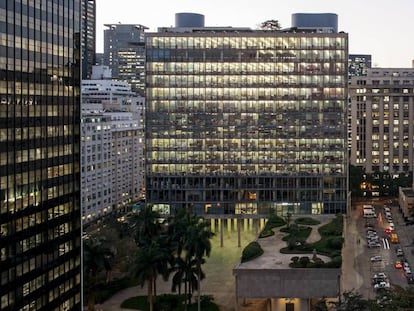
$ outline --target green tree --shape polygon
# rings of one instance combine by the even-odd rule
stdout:
[[[368,301],[362,298],[362,295],[358,293],[351,291],[349,292],[345,292],[342,294],[342,298],[340,301],[333,303],[336,307],[336,311],[369,311],[368,305]]]
[[[280,30],[281,28],[281,26],[278,20],[273,20],[273,19],[271,20],[267,20],[263,22],[260,24],[260,28],[264,30]]]
[[[160,221],[160,214],[157,212],[152,210],[152,206],[148,205],[145,208],[141,209],[139,213],[132,219],[133,227],[135,231],[135,240],[137,245],[140,246],[151,243],[152,240],[156,239],[160,235],[162,228]]]
[[[187,236],[187,240],[184,246],[187,252],[187,256],[189,256],[195,260],[197,272],[197,278],[198,282],[197,286],[198,296],[198,310],[200,311],[201,283],[201,278],[203,274],[201,270],[201,266],[205,261],[204,256],[210,257],[211,245],[210,239],[215,235],[211,232],[207,223],[201,218],[199,218],[197,223],[196,221],[193,226],[188,228]]]
[[[169,272],[168,267],[168,263],[170,259],[170,249],[163,247],[159,240],[152,240],[150,244],[145,244],[138,249],[135,259],[135,264],[133,274],[142,288],[146,282],[147,284],[147,292],[150,311],[153,311],[153,301],[154,293],[156,293],[156,283],[158,275],[162,275],[165,281],[168,279]]]
[[[107,245],[106,241],[102,239],[97,239],[91,238],[85,240],[83,244],[83,265],[86,288],[88,300],[88,311],[94,310],[96,290],[97,285],[101,282],[105,282],[103,280],[99,279],[99,275],[101,271],[105,270],[106,274],[105,281],[108,279],[108,274],[111,270],[111,260],[114,255],[114,251]]]
[[[349,190],[352,191],[352,195],[355,196],[362,196],[361,183],[365,180],[364,175],[365,177],[364,172],[362,168],[357,166],[349,165]]]

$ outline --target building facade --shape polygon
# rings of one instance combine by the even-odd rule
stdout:
[[[347,172],[347,84],[348,38],[346,33],[333,33],[285,31],[255,31],[247,28],[211,27],[189,29],[189,27],[161,29],[156,33],[146,33],[147,86],[146,109],[146,201],[164,213],[173,213],[176,208],[188,207],[199,213],[238,214],[266,214],[271,210],[276,210],[278,214],[294,213],[313,214],[345,212],[346,206]]]
[[[407,173],[413,170],[413,142],[412,138],[414,133],[414,97],[413,93],[414,77],[414,69],[408,68],[373,68],[367,70],[367,77],[352,77],[349,89],[351,104],[351,130],[352,134],[350,164],[364,168],[367,173],[378,172],[388,172],[392,174]]]
[[[128,82],[133,92],[135,92],[142,96],[146,95],[145,94],[145,30],[149,28],[142,25],[136,24],[106,24],[107,29],[104,30],[104,64],[110,67],[112,71],[112,76],[114,79]]]
[[[98,73],[94,80],[82,80],[82,121],[81,130],[82,134],[81,155],[81,180],[82,190],[81,194],[82,214],[84,223],[88,223],[112,212],[123,210],[127,204],[143,199],[144,183],[144,162],[143,157],[144,141],[143,122],[144,114],[144,99],[132,92],[127,83],[109,79],[105,73]]]
[[[90,79],[92,72],[92,66],[96,65],[96,47],[95,49],[96,41],[96,4],[95,0],[82,0],[82,79]]]
[[[350,54],[349,56],[348,69],[349,79],[354,76],[366,76],[367,74],[367,70],[371,68],[372,66],[372,56],[367,54]]]
[[[41,1],[0,1],[0,18],[2,26],[0,32],[0,222],[0,310],[81,310],[81,244],[79,135],[80,127],[80,40],[80,19],[81,5],[79,0],[57,1],[45,0]]]

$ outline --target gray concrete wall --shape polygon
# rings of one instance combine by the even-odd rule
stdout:
[[[341,269],[322,269],[318,268],[308,269],[304,268],[290,269],[240,269],[236,268],[232,271],[236,282],[236,296],[239,298],[296,298],[322,297],[337,297],[339,292]]]

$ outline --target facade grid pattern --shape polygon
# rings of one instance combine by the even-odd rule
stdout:
[[[0,1],[0,101],[0,306],[0,310],[81,310],[81,241],[79,148],[80,106],[80,4],[79,0],[57,1],[8,1]]]
[[[348,40],[345,33],[304,33],[251,31],[220,28],[181,32],[172,30],[146,34],[147,103],[146,108],[146,200],[163,213],[173,213],[176,208],[190,208],[199,213],[246,214],[265,214],[274,209],[283,216],[288,212],[303,214],[337,213],[345,211],[347,180],[347,84]]]

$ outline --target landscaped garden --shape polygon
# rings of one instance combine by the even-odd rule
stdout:
[[[342,263],[341,253],[343,242],[343,216],[338,214],[332,221],[319,227],[318,231],[321,237],[318,241],[310,243],[307,240],[312,231],[312,226],[319,225],[321,221],[308,217],[297,218],[292,225],[289,220],[287,222],[282,218],[272,214],[258,238],[264,238],[274,235],[273,228],[282,227],[280,231],[288,234],[281,239],[287,242],[287,246],[281,249],[280,252],[286,254],[303,254],[303,256],[296,256],[292,257],[292,263],[289,265],[294,268],[314,267],[335,268],[339,268]],[[243,250],[242,262],[254,259],[262,255],[263,251],[258,242],[252,242]],[[328,257],[332,260],[325,262],[316,255],[323,255]],[[312,258],[304,255],[309,253]]]

